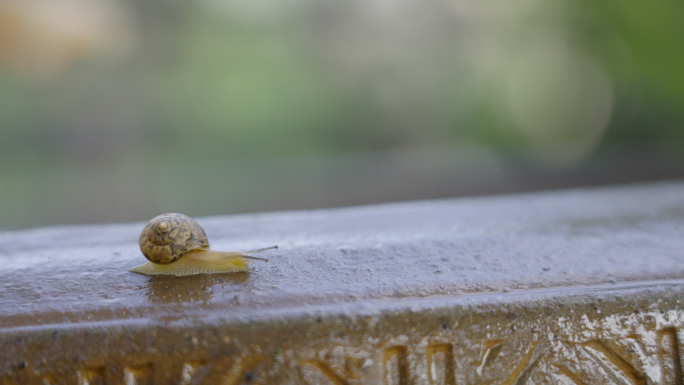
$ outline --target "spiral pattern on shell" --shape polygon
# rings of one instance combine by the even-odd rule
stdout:
[[[204,231],[199,224],[189,217],[182,214],[172,213],[160,215],[154,218],[146,225],[141,234],[139,242],[141,250],[145,257],[152,262],[159,264],[168,264],[177,260],[192,250],[209,248],[208,240]]]

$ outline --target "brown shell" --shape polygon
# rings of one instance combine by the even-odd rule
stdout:
[[[209,243],[206,234],[199,224],[189,217],[182,214],[172,213],[160,215],[152,219],[144,228],[140,236],[139,242],[141,250],[145,257],[152,262],[159,264],[169,264],[177,260],[192,250],[203,249],[209,249]]]

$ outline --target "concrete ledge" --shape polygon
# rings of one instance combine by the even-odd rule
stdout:
[[[127,272],[127,268],[143,262],[136,241],[143,224],[48,228],[0,233],[0,384],[48,383],[165,384],[282,384],[585,383],[675,383],[682,380],[681,350],[683,309],[680,301],[684,280],[684,183],[668,183],[617,188],[567,191],[495,197],[418,202],[314,211],[272,213],[198,219],[216,249],[243,250],[278,244],[269,264],[256,264],[250,273],[177,277],[147,277]]]

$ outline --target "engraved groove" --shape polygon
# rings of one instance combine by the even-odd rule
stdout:
[[[384,374],[384,384],[389,385],[408,385],[408,368],[406,347],[402,346],[397,346],[385,349],[382,354]]]
[[[328,365],[323,362],[319,360],[311,360],[303,363],[316,367],[326,378],[328,378],[332,384],[337,385],[348,385],[348,382],[344,379],[336,374]]]
[[[515,383],[515,385],[524,385],[528,383],[528,380],[530,376],[530,372],[536,367],[541,358],[541,356],[539,356],[529,365],[523,370],[518,378]]]
[[[44,376],[41,381],[41,385],[54,385],[58,382],[57,381],[54,376],[55,375],[49,374],[45,376]]]
[[[105,385],[105,378],[104,380],[105,373],[105,367],[97,367],[95,368],[85,369],[77,371],[78,385]]]
[[[200,384],[203,379],[208,375],[210,367],[206,362],[200,361],[195,362],[189,362],[184,364],[182,369],[181,378],[179,385],[193,385]]]
[[[595,362],[599,364],[606,372],[611,375],[616,383],[621,382],[614,370],[605,364],[604,360],[597,356],[596,353],[600,354],[613,364],[620,372],[620,373],[637,385],[645,385],[647,382],[643,375],[636,370],[632,365],[603,342],[598,340],[596,341],[592,341],[582,344],[586,351],[591,355]]]
[[[151,363],[146,365],[139,366],[133,367],[128,367],[124,368],[124,385],[153,385],[153,367]]]
[[[452,344],[445,343],[445,344],[429,345],[426,350],[428,362],[428,372],[430,384],[455,384],[455,372],[452,348]]]
[[[503,345],[503,340],[494,340],[488,342],[486,346],[487,346],[483,355],[480,366],[477,369],[477,374],[481,376],[485,367],[489,365],[498,355]]]
[[[517,384],[519,380],[524,373],[528,367],[531,361],[536,347],[536,343],[532,343],[520,362],[505,381],[501,384],[506,385],[512,385],[515,383]],[[533,365],[536,364],[537,360],[533,361]]]
[[[365,361],[361,359],[353,357],[345,357],[344,370],[345,368],[345,379],[357,379],[362,377],[363,364]]]
[[[580,379],[578,375],[577,375],[571,371],[566,367],[558,364],[553,365],[567,378],[577,385],[587,385],[585,382]]]
[[[681,358],[679,350],[679,345],[677,335],[677,330],[674,328],[667,328],[658,333],[660,349],[660,355],[662,366],[662,383],[667,384],[680,385],[684,384],[684,375],[682,371]]]

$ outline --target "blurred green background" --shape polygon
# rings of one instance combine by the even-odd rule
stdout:
[[[652,6],[642,2],[438,0],[430,3],[402,0],[201,0],[194,2],[171,0],[3,0],[0,4],[0,230],[60,224],[144,221],[164,211],[198,216],[272,210],[297,209],[643,181],[684,177],[684,2],[671,1]]]

